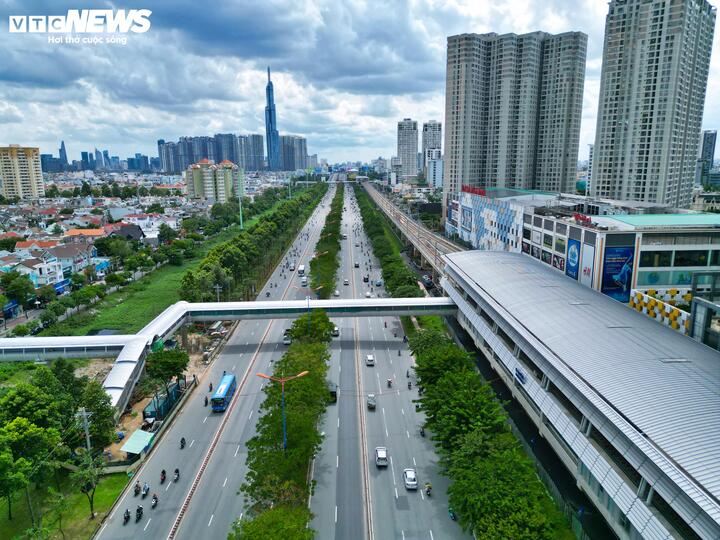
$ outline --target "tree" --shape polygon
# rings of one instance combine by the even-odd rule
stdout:
[[[42,302],[46,304],[51,302],[56,299],[57,295],[55,288],[51,285],[46,285],[36,290],[36,297]]]
[[[55,223],[51,231],[52,234],[56,236],[61,236],[63,233],[64,232],[62,227],[59,224]]]
[[[52,454],[59,446],[60,436],[57,430],[53,428],[45,429],[37,426],[26,418],[18,417],[0,427],[0,447],[9,449],[16,464],[21,459],[25,459],[29,465],[26,470],[26,476],[29,481],[24,487],[28,506],[33,526],[37,523],[28,487],[30,481],[39,481],[56,463],[50,459]]]
[[[0,449],[0,497],[6,498],[8,509],[8,520],[12,520],[12,505],[13,495],[28,484],[28,475],[30,468],[30,463],[24,458],[15,459],[8,447]]]
[[[160,202],[155,202],[148,206],[146,210],[147,213],[152,213],[163,214],[165,213],[165,209]]]
[[[14,300],[22,305],[26,304],[30,296],[35,290],[33,283],[28,276],[23,275],[16,271],[12,271],[1,275],[0,278],[0,283],[3,287],[6,295],[10,300]]]
[[[59,358],[51,364],[51,370],[59,382],[61,386],[74,400],[72,409],[75,410],[79,406],[88,377],[76,377],[74,372],[75,368],[71,360],[63,358]]]
[[[63,515],[70,509],[71,505],[70,499],[66,497],[62,493],[51,487],[48,489],[49,501],[52,513],[57,516],[58,529],[61,534],[63,539],[65,539],[65,534],[63,528]]]
[[[307,526],[312,517],[307,507],[281,505],[264,511],[257,515],[251,520],[246,518],[235,522],[228,536],[228,540],[265,540],[269,538],[283,538],[287,540],[312,540],[315,536],[314,531]]]
[[[71,482],[88,498],[90,513],[90,519],[94,519],[95,515],[94,508],[94,497],[97,486],[100,482],[102,471],[105,465],[104,457],[100,455],[94,458],[88,453],[84,453],[80,464],[77,470],[73,471],[70,476]]]
[[[6,392],[0,399],[0,422],[9,422],[18,417],[24,418],[41,428],[57,427],[61,426],[61,418],[65,411],[61,411],[55,397],[32,384],[22,382],[16,385]]]
[[[52,184],[45,187],[45,197],[50,198],[58,198],[60,195],[60,193],[57,186],[53,184]]]
[[[114,409],[111,403],[111,399],[98,381],[90,380],[85,386],[82,397],[81,404],[91,414],[89,428],[90,438],[92,447],[97,450],[103,448],[113,442],[115,425],[114,414]]]
[[[14,251],[16,243],[19,241],[23,240],[23,238],[13,237],[9,237],[0,239],[0,250],[4,250],[12,252]]]
[[[289,332],[294,341],[312,343],[317,343],[321,342],[328,343],[332,340],[332,332],[335,325],[330,320],[325,312],[321,310],[313,310],[310,316],[310,323],[308,326],[308,315],[306,314],[299,317],[294,321]]]
[[[57,322],[58,318],[53,312],[47,309],[40,314],[40,319],[42,323],[45,327],[51,326]]]
[[[158,240],[162,243],[167,243],[173,239],[177,238],[178,234],[175,230],[168,226],[167,224],[163,223],[160,227],[158,234]]]
[[[74,209],[70,208],[64,208],[59,211],[59,214],[66,216],[69,216],[74,214]]]
[[[30,330],[27,325],[23,324],[19,324],[14,327],[13,332],[12,332],[14,336],[20,337],[27,336],[30,332]]]
[[[402,285],[393,290],[393,297],[399,298],[420,297],[424,296],[422,290],[416,285]]]
[[[81,287],[86,284],[87,280],[86,276],[81,273],[77,272],[71,275],[71,281],[73,288],[77,288]]]
[[[82,181],[81,188],[81,195],[84,197],[90,196],[92,195],[92,191],[91,187],[89,183],[85,181]]]
[[[187,368],[189,361],[189,356],[186,351],[179,349],[167,350],[159,351],[149,354],[146,361],[146,371],[149,376],[163,381],[167,381],[176,376],[179,377]]]

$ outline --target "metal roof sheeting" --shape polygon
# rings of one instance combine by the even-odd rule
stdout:
[[[483,297],[492,299],[504,310],[509,324],[523,335],[540,342],[548,352],[548,360],[555,365],[562,365],[584,394],[607,411],[606,415],[680,486],[683,473],[705,489],[705,503],[717,509],[720,496],[720,353],[698,342],[656,322],[599,292],[583,286],[539,261],[518,253],[469,251],[450,254],[445,257],[450,267]],[[684,358],[688,362],[666,362],[670,359]]]

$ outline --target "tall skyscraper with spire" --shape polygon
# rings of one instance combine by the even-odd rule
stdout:
[[[66,149],[65,145],[64,140],[63,140],[59,149],[59,158],[62,166],[65,167],[68,165],[68,161]]]
[[[268,168],[271,170],[280,170],[280,159],[279,136],[276,121],[276,113],[274,101],[274,94],[273,85],[270,78],[270,69],[268,66],[268,80],[266,88],[266,97],[267,103],[265,111],[266,138],[268,162]]]

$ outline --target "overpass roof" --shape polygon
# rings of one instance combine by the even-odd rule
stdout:
[[[468,251],[445,255],[449,268],[455,272],[481,296],[492,303],[514,329],[531,342],[539,344],[541,353],[624,433],[672,478],[682,486],[681,476],[692,478],[703,492],[686,483],[686,490],[705,502],[701,503],[717,520],[720,516],[720,353],[645,316],[599,292],[583,286],[546,265],[523,254],[501,252]]]

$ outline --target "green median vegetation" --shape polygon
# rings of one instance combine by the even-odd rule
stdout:
[[[215,301],[218,295],[221,300],[249,299],[258,287],[270,274],[274,267],[327,190],[327,183],[318,183],[292,199],[283,201],[270,213],[261,216],[256,223],[246,228],[231,239],[213,247],[207,254],[197,268],[188,270],[182,278],[180,292],[182,299],[193,302]],[[216,292],[216,286],[221,287],[220,293]]]
[[[287,430],[287,450],[283,449],[281,389],[279,382],[270,382],[263,390],[266,396],[260,408],[262,414],[257,423],[255,436],[247,442],[247,477],[241,489],[248,501],[248,508],[242,519],[235,522],[228,538],[232,540],[264,540],[270,538],[282,538],[286,540],[306,540],[314,537],[314,531],[307,526],[312,516],[307,505],[311,487],[309,483],[309,467],[323,440],[317,425],[330,399],[326,379],[330,357],[329,346],[333,325],[324,312],[316,311],[295,320],[290,331],[293,342],[275,367],[273,377],[289,377],[308,372],[302,376],[285,383],[285,413]]]
[[[497,540],[512,538],[516,540],[572,539],[573,535],[560,512],[555,506],[535,472],[534,464],[510,430],[507,415],[490,385],[481,379],[474,366],[471,356],[443,333],[432,330],[420,330],[410,341],[410,347],[416,358],[418,383],[424,390],[418,401],[426,417],[425,426],[430,433],[440,459],[441,472],[450,479],[449,502],[458,515],[460,525],[478,538]]]
[[[344,183],[337,186],[334,197],[316,248],[317,255],[310,262],[311,287],[322,300],[330,297],[335,287],[337,270],[339,266],[340,236],[344,191]]]

